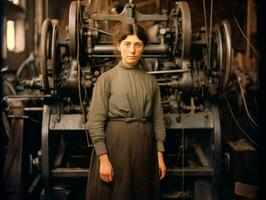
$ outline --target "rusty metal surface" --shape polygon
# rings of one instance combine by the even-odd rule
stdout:
[[[214,121],[212,114],[209,112],[201,112],[197,113],[183,113],[182,116],[177,114],[169,114],[165,115],[166,123],[166,129],[203,129],[201,128],[209,129],[213,129],[214,127]]]
[[[60,119],[58,122],[58,117],[56,114],[52,114],[51,116],[50,114],[50,122],[49,126],[50,130],[85,130],[86,124],[84,124],[84,120],[82,115],[78,114],[62,114],[60,115]]]

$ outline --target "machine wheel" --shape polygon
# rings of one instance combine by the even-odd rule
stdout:
[[[210,57],[210,65],[208,68],[207,72],[208,76],[212,79],[212,86],[210,92],[212,94],[218,94],[218,93],[226,90],[229,81],[231,68],[231,58],[232,54],[231,45],[231,33],[230,26],[228,22],[229,21],[222,21],[221,25],[216,25],[213,27],[213,31],[211,40]]]
[[[210,56],[210,61],[208,65],[207,64],[208,67],[206,72],[208,77],[212,79],[211,80],[212,85],[209,86],[211,86],[209,89],[210,94],[215,95],[216,95],[219,89],[220,85],[221,72],[223,64],[223,48],[221,32],[219,25],[215,25],[213,28],[211,41]],[[208,63],[208,60],[206,60],[206,63]],[[208,58],[209,59],[207,55],[206,58]]]
[[[77,58],[77,50],[79,43],[79,30],[80,32],[79,25],[79,20],[80,14],[77,1],[73,1],[70,6],[69,13],[69,26],[68,24],[69,30],[69,40],[70,50],[70,54],[72,57],[73,58]]]
[[[222,68],[223,62],[223,46],[222,42],[221,31],[218,25],[215,25],[213,29],[212,45],[211,58],[211,69],[214,70],[218,71]]]
[[[182,58],[186,58],[188,57],[190,53],[191,43],[191,35],[192,31],[191,26],[191,17],[189,4],[185,1],[181,1],[176,3],[176,7],[171,11],[170,18],[170,27],[174,33],[174,42],[173,51],[177,56],[181,56]]]
[[[60,48],[58,44],[59,42],[59,33],[57,24],[52,24],[52,22],[50,19],[46,19],[43,24],[42,28],[41,39],[41,51],[40,62],[42,78],[42,87],[45,93],[48,94],[56,94],[56,90],[55,81],[59,70],[60,54]]]
[[[223,61],[221,67],[222,65],[222,77],[220,87],[221,90],[223,91],[227,88],[229,79],[230,78],[231,66],[232,55],[231,36],[231,28],[229,23],[227,20],[223,20],[225,21],[222,21],[221,30],[222,37],[223,51]]]

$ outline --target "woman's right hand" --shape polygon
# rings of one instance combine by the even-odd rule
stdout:
[[[100,163],[100,167],[99,171],[100,177],[104,182],[108,183],[112,182],[114,177],[114,173],[111,162],[110,161],[107,154],[103,154],[99,156]]]

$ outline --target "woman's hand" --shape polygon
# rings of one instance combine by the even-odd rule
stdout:
[[[100,177],[104,182],[109,183],[113,181],[114,175],[113,169],[110,161],[107,154],[103,154],[99,156],[100,163],[100,167],[99,171]]]
[[[158,157],[159,171],[160,180],[161,180],[165,177],[166,173],[166,168],[163,156],[163,153],[162,152],[158,152]]]

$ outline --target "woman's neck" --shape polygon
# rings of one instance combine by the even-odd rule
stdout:
[[[136,63],[132,65],[130,65],[126,63],[125,63],[121,60],[120,62],[122,66],[123,67],[127,69],[131,69],[136,68],[134,67],[138,64]]]

